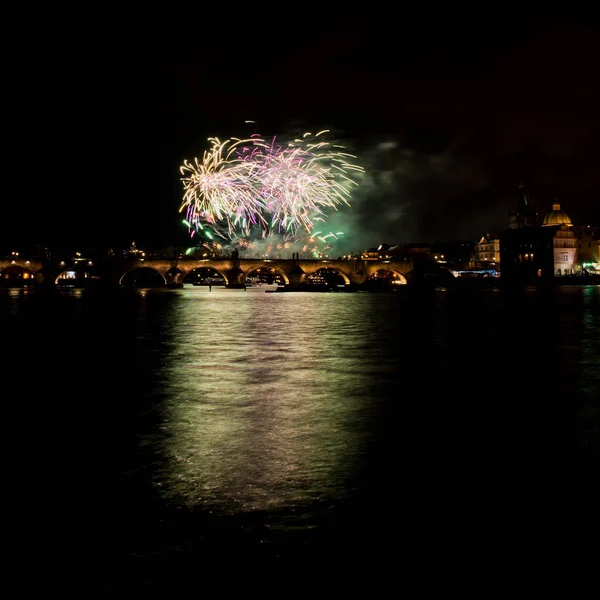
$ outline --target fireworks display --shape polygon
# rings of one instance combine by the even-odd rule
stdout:
[[[251,162],[240,157],[245,149],[263,143],[259,138],[242,140],[238,139],[221,141],[217,138],[210,138],[211,148],[204,153],[202,161],[195,159],[193,163],[186,161],[180,168],[181,173],[188,176],[182,178],[185,192],[180,212],[187,207],[186,219],[191,231],[206,227],[213,230],[217,235],[226,239],[232,239],[240,234],[249,235],[251,228],[263,224],[262,213],[264,209],[261,198],[256,189],[257,180],[256,175],[257,168]]]
[[[359,184],[353,178],[354,173],[361,173],[365,170],[351,161],[357,157],[343,151],[343,147],[324,140],[327,130],[316,134],[306,133],[301,137],[285,143],[255,135],[245,139],[235,138],[222,142],[217,138],[209,138],[210,148],[204,152],[202,160],[185,161],[180,168],[184,190],[180,212],[186,211],[186,223],[192,236],[202,231],[208,239],[221,238],[242,248],[251,248],[255,240],[269,240],[271,246],[280,249],[301,246],[304,252],[314,253],[321,243],[327,245],[341,234],[315,232],[316,223],[324,223],[330,211],[350,202],[352,189]]]

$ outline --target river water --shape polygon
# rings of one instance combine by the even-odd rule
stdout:
[[[449,290],[402,290],[398,293],[274,293],[190,287],[182,289],[143,289],[113,292],[0,290],[0,320],[5,428],[5,480],[10,506],[6,513],[16,570],[35,562],[47,581],[64,589],[80,579],[88,590],[150,588],[190,580],[218,565],[336,564],[417,569],[445,557],[444,564],[479,561],[511,543],[513,557],[535,542],[536,548],[578,535],[598,470],[600,373],[600,287]]]

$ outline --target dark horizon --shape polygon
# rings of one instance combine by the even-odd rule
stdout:
[[[600,90],[595,77],[598,36],[582,15],[507,14],[473,28],[468,22],[412,27],[410,19],[395,32],[348,17],[321,31],[309,31],[269,53],[220,44],[218,57],[189,61],[142,59],[130,53],[106,57],[92,51],[85,70],[70,55],[51,52],[39,61],[12,65],[5,76],[11,88],[11,109],[21,125],[11,150],[17,158],[9,177],[17,193],[10,197],[1,222],[0,249],[44,243],[51,247],[102,246],[160,246],[193,244],[179,214],[183,193],[179,167],[208,148],[207,137],[244,137],[252,132],[246,120],[254,120],[256,131],[268,137],[325,129],[357,155],[367,174],[346,208],[330,212],[328,223],[346,232],[354,251],[385,243],[436,242],[452,239],[478,239],[486,232],[499,234],[507,225],[508,211],[515,206],[523,182],[541,216],[557,201],[576,225],[600,225],[600,180],[597,176]],[[205,49],[218,39],[217,33],[202,37]]]

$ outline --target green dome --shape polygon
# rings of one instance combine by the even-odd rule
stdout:
[[[572,223],[569,217],[565,212],[560,209],[560,204],[553,204],[553,208],[551,212],[547,213],[544,219],[542,226],[554,226],[561,225],[572,226]]]

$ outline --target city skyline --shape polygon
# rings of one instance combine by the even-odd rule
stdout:
[[[162,255],[166,252],[175,252],[184,253],[202,245],[206,238],[185,236],[179,236],[179,241],[172,239],[162,242],[154,240],[145,240],[140,243],[124,234],[118,243],[111,243],[107,239],[94,242],[82,240],[76,242],[69,240],[65,243],[54,244],[13,238],[4,237],[0,246],[0,253],[6,257],[11,255],[24,256],[42,256],[47,254],[53,256],[103,256],[110,252],[119,254],[133,251],[137,252],[158,253]],[[531,200],[531,195],[522,183],[515,192],[515,198],[507,209],[501,227],[483,227],[474,237],[458,236],[451,229],[434,238],[397,239],[373,239],[373,243],[363,246],[350,247],[345,243],[322,248],[324,257],[334,257],[340,255],[356,255],[382,247],[441,246],[461,242],[472,243],[475,247],[482,238],[497,239],[510,230],[512,221],[519,210],[519,202],[524,196],[528,204],[528,212],[534,220],[528,225],[540,227],[545,218],[557,205],[570,216],[571,211],[555,199],[549,210],[543,210]],[[221,244],[217,251],[213,247],[213,254],[221,256],[229,256],[232,250],[237,249],[247,258],[260,254],[276,256],[292,252],[298,245],[282,244],[280,239],[276,236],[272,238],[254,240],[254,244],[245,248],[236,246],[234,242]],[[598,231],[600,225],[588,219],[585,223],[572,222],[577,231],[591,227],[593,231]],[[302,253],[305,258],[312,253],[304,249]],[[267,246],[273,247],[265,254]],[[341,247],[345,248],[343,252],[337,250]]]

